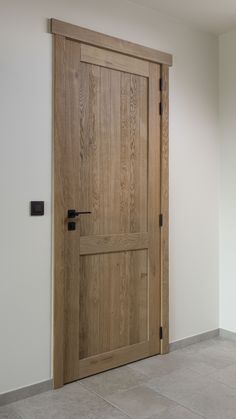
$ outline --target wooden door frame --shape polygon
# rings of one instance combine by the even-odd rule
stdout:
[[[63,171],[62,167],[63,151],[61,146],[66,135],[65,116],[66,111],[65,94],[65,62],[64,55],[66,38],[76,40],[91,45],[156,63],[161,66],[161,76],[162,80],[161,93],[162,112],[161,121],[161,211],[163,218],[163,225],[161,229],[161,323],[162,329],[161,354],[168,353],[169,349],[169,228],[169,68],[172,64],[172,56],[169,54],[93,31],[51,18],[51,32],[54,38],[54,260],[53,325],[53,370],[54,388],[58,388],[64,385],[64,368],[63,364],[64,356],[64,279],[65,253],[63,236],[64,226],[64,213],[62,213],[63,193]]]

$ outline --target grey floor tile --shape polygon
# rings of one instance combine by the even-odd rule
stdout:
[[[155,391],[149,388],[144,385],[125,391],[116,393],[112,395],[106,397],[106,399],[126,413],[131,417],[135,419],[141,418],[145,419],[156,413],[164,413],[166,409],[176,406],[176,403],[159,394]]]
[[[219,359],[221,356],[224,362],[231,363],[236,359],[236,342],[229,341],[223,340],[220,338],[215,338],[208,341],[186,347],[180,352],[190,355],[198,356],[211,355],[211,356]]]
[[[231,352],[236,353],[236,341],[232,341],[224,339],[223,339],[220,337],[219,337],[214,340],[215,344],[218,349],[222,349],[230,353]]]
[[[202,341],[198,343],[190,345],[182,349],[180,349],[180,351],[185,352],[189,352],[196,353],[205,349],[209,349],[218,346],[217,341],[218,338],[213,338],[215,339],[211,339],[204,341]]]
[[[179,403],[194,412],[210,419],[236,419],[236,390],[226,387],[225,385],[215,381],[211,378],[201,376],[193,371],[187,370],[182,370],[161,378],[151,380],[147,385],[158,391],[165,396]]]
[[[104,373],[65,386],[61,389],[40,394],[36,396],[0,407],[0,419],[123,419],[127,418],[158,419],[196,419],[200,417],[211,419],[236,419],[236,343],[220,338],[216,338],[181,349],[164,356],[153,357]]]
[[[215,350],[206,350],[202,352],[197,356],[195,357],[195,361],[198,362],[204,363],[209,368],[215,369],[216,371],[229,366],[236,364],[236,355],[234,354],[230,354],[227,352],[214,349]]]
[[[159,413],[160,414],[155,414],[149,417],[148,419],[197,419],[202,418],[204,417],[192,412],[185,408],[181,406],[176,406],[178,407],[168,409],[163,412]]]
[[[0,419],[24,419],[16,412],[12,408],[8,406],[3,406],[5,407],[0,407]]]
[[[193,347],[187,347],[181,351],[178,351],[181,355],[185,357],[185,366],[203,375],[209,375],[229,366],[236,364],[236,351],[229,345],[228,349],[226,345],[222,345],[216,341],[214,341],[208,346],[206,345],[192,345]],[[195,349],[194,346],[198,346]]]
[[[198,360],[197,357],[194,359],[186,359],[186,364],[185,364],[187,368],[204,376],[209,376],[219,370],[216,366],[210,365],[209,364],[207,361],[201,358],[199,359]]]
[[[213,382],[210,386],[206,386],[198,389],[191,395],[189,395],[182,400],[182,404],[186,407],[200,414],[208,419],[236,419],[236,390],[225,386],[224,384]]]
[[[236,365],[233,365],[226,368],[222,369],[211,375],[211,379],[212,378],[228,386],[236,389]]]
[[[146,383],[146,386],[156,391],[172,400],[174,400],[182,405],[182,401],[189,397],[191,397],[193,393],[207,384],[210,385],[214,381],[206,377],[205,377],[196,372],[189,369],[182,369],[173,372],[169,374],[162,377],[157,377],[153,379]]]
[[[197,372],[202,375],[208,375],[212,374],[220,369],[235,363],[235,358],[228,354],[219,352],[215,346],[216,345],[206,345],[201,344],[196,350],[192,348],[188,350],[181,350],[175,351],[167,355],[152,357],[146,360],[139,361],[131,365],[130,367],[138,372],[146,375],[151,378],[164,376],[180,369],[187,368]]]
[[[230,357],[228,358],[231,359],[235,359],[236,357],[236,347],[235,342],[219,341],[214,347],[210,348],[207,348],[206,351],[210,351],[211,348],[213,352],[216,351],[217,354],[222,354],[222,356]]]
[[[183,356],[181,352],[177,351],[166,355],[159,356],[159,355],[130,364],[130,368],[134,370],[151,378],[156,377],[161,377],[170,373],[177,370],[184,368],[186,364],[186,356]]]
[[[103,396],[109,395],[118,391],[125,390],[136,386],[147,381],[150,378],[126,366],[123,367],[119,368],[89,377],[80,381],[80,384],[84,386],[88,389],[94,391],[100,395]]]
[[[23,400],[10,405],[12,410],[15,414],[19,414],[20,418],[25,419],[104,419],[125,419],[127,416],[106,402],[77,383],[73,383],[59,390],[46,393]]]

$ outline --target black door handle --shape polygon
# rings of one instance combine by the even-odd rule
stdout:
[[[68,212],[68,218],[74,218],[80,215],[87,214],[91,214],[91,211],[78,211],[78,212],[74,209],[69,209]]]

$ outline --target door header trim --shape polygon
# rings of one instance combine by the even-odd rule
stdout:
[[[149,61],[160,64],[165,64],[172,67],[172,55],[164,52],[160,51],[124,40],[101,33],[84,28],[68,23],[52,18],[51,21],[51,33],[64,36],[68,38],[83,42],[87,44],[92,45],[113,51],[120,52],[127,55],[140,58]]]

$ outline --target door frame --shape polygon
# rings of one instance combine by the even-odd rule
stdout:
[[[161,346],[161,355],[169,352],[169,68],[172,64],[172,55],[146,47],[73,25],[51,18],[51,31],[54,39],[53,50],[54,60],[53,64],[54,78],[54,143],[53,147],[54,155],[54,219],[53,258],[54,264],[53,283],[53,374],[54,388],[58,388],[64,385],[64,368],[63,364],[64,356],[64,276],[65,254],[63,234],[64,228],[64,213],[62,208],[63,196],[63,181],[62,164],[63,154],[61,146],[66,135],[65,116],[66,109],[65,96],[65,64],[64,55],[66,38],[76,40],[91,45],[149,61],[159,64],[161,68],[161,81],[160,85],[161,95],[161,177],[161,212],[162,216],[161,239],[161,325],[162,329]]]

